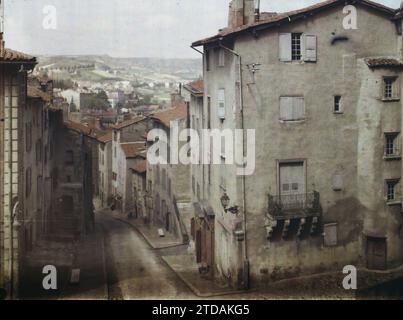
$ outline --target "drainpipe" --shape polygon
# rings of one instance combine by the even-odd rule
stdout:
[[[20,226],[17,220],[17,216],[19,207],[19,201],[17,201],[13,208],[12,214],[10,217],[10,296],[12,300],[16,298],[15,294],[14,281],[14,228],[16,228]]]
[[[220,40],[219,46],[223,49],[229,52],[238,58],[239,62],[238,72],[239,74],[239,86],[240,86],[239,90],[240,94],[239,98],[240,108],[241,124],[241,128],[243,131],[243,140],[242,149],[243,147],[242,154],[245,159],[246,143],[246,138],[244,130],[245,127],[244,122],[243,94],[243,89],[242,66],[242,56],[235,51],[223,45]],[[244,263],[248,265],[248,271],[249,269],[248,257],[247,244],[247,228],[246,207],[247,203],[246,202],[246,178],[244,174],[242,177],[242,194],[243,216],[243,220],[244,242],[243,240],[244,248]],[[248,289],[249,285],[249,279],[245,279],[245,285]],[[246,271],[244,265],[244,272]],[[246,277],[249,278],[249,276]]]

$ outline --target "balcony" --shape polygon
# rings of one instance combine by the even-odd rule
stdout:
[[[319,234],[320,234],[320,218],[321,214],[320,195],[317,191],[312,193],[275,196],[269,195],[268,202],[268,214],[265,227],[266,228],[267,238],[271,240],[282,239],[292,239],[296,237],[302,239]]]
[[[320,207],[320,194],[317,192],[313,192],[311,193],[290,195],[286,195],[276,196],[269,195],[268,200],[268,206],[269,214],[276,220],[280,220],[295,219],[313,217],[319,217],[321,212]]]

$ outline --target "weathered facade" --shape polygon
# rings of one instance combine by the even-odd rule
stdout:
[[[343,8],[351,2],[333,0],[300,10],[283,14],[259,15],[265,18],[251,24],[225,28],[216,36],[193,43],[193,47],[204,46],[204,117],[215,129],[256,129],[256,169],[252,176],[237,176],[235,165],[211,165],[211,184],[204,183],[205,190],[210,189],[208,200],[215,214],[215,276],[237,287],[260,286],[277,279],[330,270],[340,270],[348,264],[375,269],[390,269],[403,264],[402,216],[400,179],[402,174],[401,153],[401,78],[402,26],[395,10],[367,1],[351,1],[356,10],[358,29],[345,29]],[[223,200],[240,209],[232,213],[223,207]],[[239,146],[245,155],[249,147],[244,143]]]
[[[146,154],[144,153],[139,156],[136,162],[130,168],[132,175],[132,180],[131,184],[132,188],[133,216],[136,218],[142,218],[146,223],[148,222],[147,217],[146,205],[147,197],[147,165]]]
[[[99,144],[99,197],[103,208],[111,205],[112,197],[112,132],[110,132],[98,138]]]
[[[26,96],[27,88],[27,71],[32,70],[36,63],[36,59],[27,55],[5,48],[2,30],[0,30],[0,139],[0,193],[2,198],[0,212],[0,286],[6,289],[9,294],[15,296],[18,283],[18,275],[20,267],[20,244],[21,236],[20,221],[24,219],[19,206],[24,187],[24,170],[20,158],[23,153],[24,140],[22,136],[23,114],[24,110],[27,106]]]
[[[150,143],[149,148],[154,143],[158,142],[158,147],[162,161],[157,164],[152,164],[148,158],[149,164],[147,168],[148,190],[149,194],[152,194],[153,203],[147,203],[153,209],[147,210],[150,215],[149,219],[155,226],[160,227],[173,234],[184,243],[188,243],[190,237],[191,223],[191,215],[190,166],[180,163],[171,163],[171,150],[175,154],[174,145],[171,145],[171,137],[178,147],[178,151],[182,148],[185,143],[178,141],[178,136],[172,136],[172,129],[175,124],[178,135],[183,130],[189,128],[188,110],[188,106],[178,94],[173,94],[172,99],[171,108],[154,114],[150,117],[153,121],[153,128],[159,130],[162,136],[156,135]],[[163,141],[166,137],[167,141]]]
[[[131,202],[131,174],[129,170],[131,164],[127,165],[127,160],[131,158],[130,147],[126,148],[128,152],[127,155],[121,145],[138,144],[145,146],[146,135],[150,127],[150,121],[144,117],[137,117],[121,122],[113,127],[112,142],[112,194],[114,198],[116,206],[124,213],[129,213],[129,211],[133,205]]]
[[[133,196],[132,175],[131,168],[144,160],[146,156],[146,141],[139,142],[127,143],[121,143],[118,148],[117,153],[117,173],[116,180],[117,184],[116,193],[117,199],[119,199],[120,204],[122,213],[126,213],[131,215],[135,212],[136,208],[136,204],[134,201]]]

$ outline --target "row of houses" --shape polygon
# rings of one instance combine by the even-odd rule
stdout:
[[[0,154],[1,158],[0,173],[0,191],[2,197],[0,211],[0,288],[4,288],[10,298],[18,297],[19,280],[22,276],[28,253],[34,250],[39,241],[68,240],[76,239],[92,230],[94,222],[92,200],[93,187],[92,180],[92,155],[89,135],[65,120],[62,109],[53,106],[53,88],[52,81],[33,77],[29,74],[37,64],[37,58],[5,48],[2,33],[0,33]]]
[[[262,13],[251,0],[230,2],[229,25],[214,36],[194,42],[192,46],[203,57],[203,79],[186,85],[181,97],[173,97],[171,108],[140,120],[141,130],[160,129],[159,134],[146,136],[123,133],[138,128],[138,124],[130,124],[124,128],[116,128],[103,148],[109,152],[111,161],[104,161],[107,167],[111,164],[112,184],[104,189],[104,199],[115,195],[122,201],[121,208],[175,235],[188,244],[203,277],[213,278],[239,289],[264,286],[275,280],[330,271],[341,272],[346,265],[378,270],[388,270],[403,265],[402,165],[401,158],[402,105],[401,76],[403,68],[402,14],[400,9],[395,10],[371,1],[329,0],[300,10],[283,13]],[[173,128],[190,128],[200,133],[202,129],[235,130],[252,130],[256,141],[248,142],[246,133],[239,143],[224,138],[221,147],[221,163],[153,164],[146,156],[164,135],[168,150],[172,149]],[[246,158],[239,164],[228,161],[231,144]],[[348,12],[357,22],[358,28],[346,28],[345,19]],[[211,147],[201,147],[201,153],[211,155]]]

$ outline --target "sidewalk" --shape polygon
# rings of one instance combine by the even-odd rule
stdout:
[[[61,300],[92,300],[107,299],[108,296],[104,258],[104,243],[102,231],[98,225],[95,231],[76,242],[70,241],[40,241],[33,251],[26,256],[24,268],[22,274],[20,285],[20,291],[19,298],[25,300],[38,300],[42,299]],[[43,267],[47,265],[52,265],[56,267],[57,271],[57,280],[58,290],[43,290],[42,281],[45,276],[42,272]],[[80,269],[80,284],[71,286],[70,281],[71,273],[73,269]]]
[[[153,249],[164,249],[176,247],[184,245],[180,240],[173,235],[169,233],[165,233],[165,237],[160,237],[158,233],[158,227],[154,226],[150,226],[149,224],[145,224],[141,219],[129,219],[127,216],[116,211],[112,212],[113,218],[128,224],[138,231]]]
[[[179,276],[197,296],[204,298],[237,294],[244,293],[246,291],[235,290],[227,286],[221,286],[217,284],[214,280],[204,278],[199,272],[199,271],[194,254],[184,254],[186,255],[181,255],[163,256],[162,258],[173,271]]]

